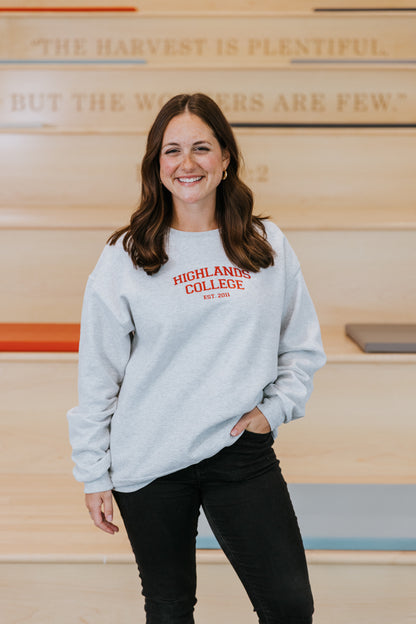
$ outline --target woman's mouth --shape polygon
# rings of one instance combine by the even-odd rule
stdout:
[[[177,179],[180,183],[185,184],[191,184],[197,182],[199,182],[202,178],[204,176],[195,176],[191,177],[178,177]]]

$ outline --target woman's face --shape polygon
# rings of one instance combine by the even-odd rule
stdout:
[[[219,143],[210,127],[196,115],[186,112],[175,117],[169,122],[163,137],[160,158],[160,177],[163,184],[171,193],[174,209],[179,209],[185,205],[212,210],[215,210],[216,189],[222,179],[223,172],[229,164],[229,157],[227,151],[223,152]]]

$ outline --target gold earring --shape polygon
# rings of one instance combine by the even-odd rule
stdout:
[[[224,170],[223,173],[222,180],[226,180],[227,178],[227,170]]]

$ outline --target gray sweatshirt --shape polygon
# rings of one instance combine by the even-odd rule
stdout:
[[[312,390],[312,376],[325,362],[318,320],[295,254],[277,225],[266,221],[267,237],[276,252],[275,265],[256,273],[240,269],[233,265],[224,252],[219,231],[187,232],[170,229],[167,244],[168,262],[152,277],[142,269],[135,268],[120,239],[115,246],[106,246],[88,280],[83,303],[79,357],[79,405],[68,412],[70,439],[73,449],[74,477],[85,484],[85,492],[89,493],[113,489],[124,492],[137,490],[157,478],[208,458],[238,440],[229,433],[242,415],[257,406],[268,420],[275,438],[280,424],[303,416],[306,402]]]

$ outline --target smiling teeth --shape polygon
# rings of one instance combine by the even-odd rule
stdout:
[[[186,178],[178,178],[180,182],[190,183],[201,180],[202,178],[202,176],[198,176],[200,177]]]

